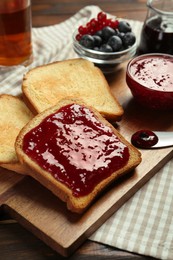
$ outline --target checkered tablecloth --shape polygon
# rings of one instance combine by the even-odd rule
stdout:
[[[90,237],[91,240],[107,244],[117,248],[162,259],[173,260],[173,173],[173,159],[162,169],[142,188],[111,217]],[[95,17],[100,10],[98,6],[87,6],[67,20],[59,24],[53,26],[38,28],[33,28],[33,39],[34,61],[29,67],[18,66],[9,68],[4,68],[0,67],[0,93],[8,93],[13,95],[17,95],[21,93],[21,81],[26,71],[36,66],[59,60],[67,59],[76,57],[72,47],[72,33],[79,24],[84,23],[92,17]],[[142,23],[138,21],[127,20],[133,26],[133,30],[139,40]]]

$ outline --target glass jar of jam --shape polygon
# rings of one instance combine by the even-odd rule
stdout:
[[[138,50],[139,55],[140,54],[151,53],[162,53],[173,54],[173,0],[148,0],[147,3],[148,9],[146,18],[142,29],[140,42]]]
[[[142,106],[153,110],[164,111],[173,110],[173,55],[158,53],[153,53],[147,54],[140,55],[134,58],[128,63],[126,73],[126,82],[131,91],[131,92],[138,104]]]

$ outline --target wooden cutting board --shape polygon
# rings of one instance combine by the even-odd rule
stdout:
[[[119,180],[108,188],[93,204],[83,215],[79,215],[69,212],[66,208],[65,204],[58,199],[53,194],[30,177],[17,174],[0,168],[0,206],[27,229],[34,234],[59,253],[65,256],[72,254],[97,228],[117,210],[137,191],[167,162],[172,158],[173,152],[173,148],[166,148],[155,150],[141,150],[142,154],[142,163],[132,172],[126,177]],[[145,128],[153,130],[164,130],[166,131],[173,130],[173,118],[171,112],[158,113],[149,111],[139,106],[135,103],[125,82],[125,75],[126,63],[118,67],[114,75],[109,75],[107,78],[113,93],[118,99],[124,108],[125,112],[123,118],[115,127],[130,141],[131,136],[134,131]]]

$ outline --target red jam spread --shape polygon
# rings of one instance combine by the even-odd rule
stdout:
[[[127,146],[121,142],[117,136],[113,132],[110,127],[104,125],[98,120],[92,111],[85,107],[77,104],[71,104],[61,108],[55,113],[50,115],[46,118],[37,126],[26,134],[23,141],[23,151],[34,161],[41,167],[52,175],[56,179],[64,184],[72,190],[74,196],[79,197],[89,194],[99,182],[108,177],[115,171],[123,167],[128,162],[129,156],[129,151]]]
[[[138,131],[132,135],[131,140],[132,144],[138,148],[143,148],[145,149],[150,148],[157,144],[158,142],[158,136],[153,132],[149,130],[140,130]]]
[[[173,91],[173,56],[166,56],[162,55],[158,56],[150,55],[140,59],[140,58],[132,63],[130,69],[130,73],[135,80],[140,84],[144,86],[155,90],[164,91]]]

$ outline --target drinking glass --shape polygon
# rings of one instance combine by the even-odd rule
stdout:
[[[7,66],[22,64],[26,66],[32,62],[32,46],[31,27],[32,29],[31,20],[31,0],[0,0],[0,65]]]

